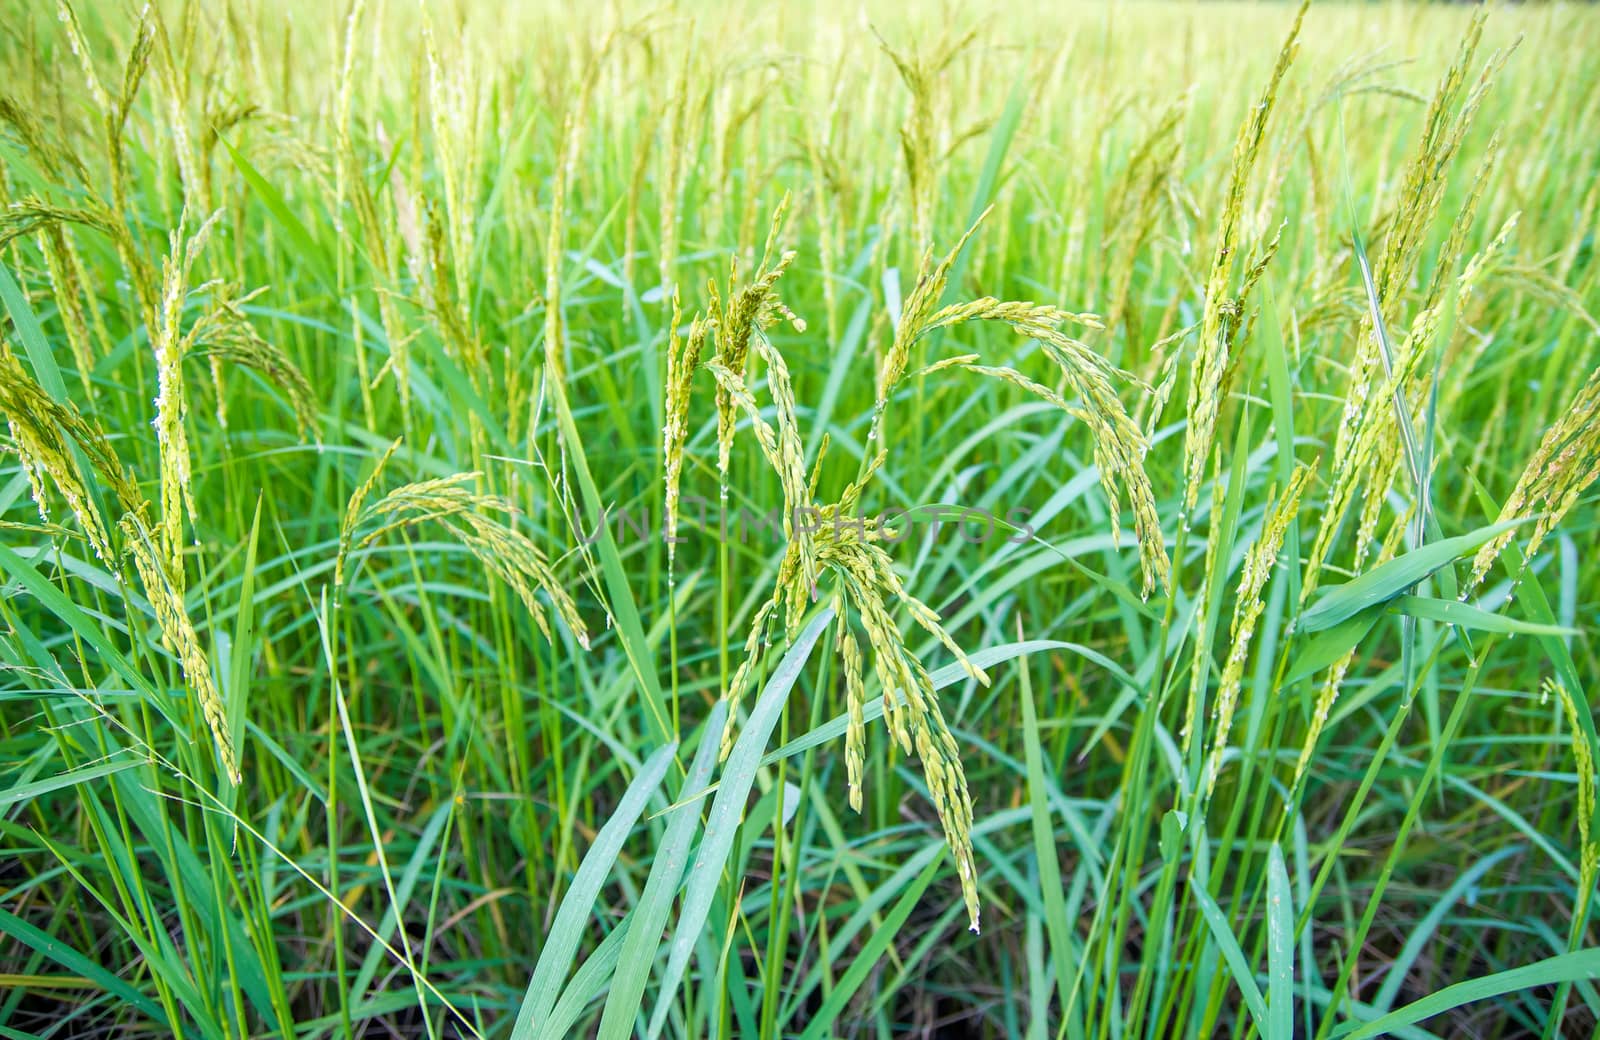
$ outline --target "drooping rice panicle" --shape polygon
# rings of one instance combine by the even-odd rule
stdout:
[[[216,751],[221,770],[235,785],[243,781],[224,706],[212,674],[212,666],[179,591],[171,583],[166,562],[151,532],[138,514],[128,513],[121,520],[126,550],[133,562],[153,611],[164,642],[176,656],[185,679],[195,694]]]
[[[474,491],[470,486],[478,479],[478,473],[462,473],[403,485],[366,505],[384,467],[398,446],[398,440],[386,452],[370,476],[360,485],[347,506],[335,576],[336,589],[343,589],[346,559],[389,534],[427,521],[439,524],[459,540],[485,569],[511,588],[547,639],[555,639],[546,611],[536,594],[542,590],[581,647],[589,648],[588,633],[569,592],[555,574],[545,553],[525,534],[493,514],[516,515],[515,507],[504,499]]]
[[[1600,368],[1595,369],[1584,383],[1563,415],[1545,433],[1499,513],[1498,521],[1506,521],[1537,512],[1526,553],[1531,558],[1546,537],[1573,508],[1584,490],[1600,476]],[[1476,554],[1463,593],[1468,594],[1479,585],[1516,532],[1508,529],[1484,544]]]
[[[1577,902],[1573,912],[1574,923],[1584,921],[1600,871],[1600,843],[1593,839],[1592,830],[1596,806],[1597,779],[1594,748],[1579,713],[1588,707],[1580,708],[1577,698],[1558,680],[1547,677],[1544,682],[1544,694],[1553,693],[1562,706],[1568,726],[1577,781],[1576,816],[1579,857],[1579,885]]]
[[[213,285],[206,309],[184,335],[185,354],[202,354],[212,362],[220,407],[226,395],[220,380],[220,361],[251,369],[284,394],[294,416],[301,437],[316,432],[319,424],[315,394],[308,379],[284,351],[266,340],[251,322],[244,308],[262,291],[243,294],[229,285]],[[226,413],[219,413],[219,424],[226,426]]]
[[[1149,445],[1144,433],[1128,414],[1110,383],[1113,376],[1126,376],[1083,343],[1062,333],[1058,327],[1063,321],[1092,322],[1088,316],[1071,314],[1052,307],[984,298],[968,304],[951,305],[931,318],[928,328],[948,327],[969,321],[999,321],[1035,343],[1056,366],[1077,395],[1080,405],[1070,408],[1059,394],[1040,395],[1089,427],[1094,440],[1094,458],[1109,502],[1114,537],[1118,532],[1118,517],[1125,492],[1134,515],[1136,538],[1140,552],[1142,591],[1147,596],[1158,586],[1165,588],[1171,573],[1152,486],[1143,464]],[[985,369],[1037,394],[1037,384]]]
[[[1274,569],[1287,532],[1299,510],[1301,499],[1314,471],[1314,466],[1298,465],[1292,474],[1286,487],[1272,499],[1264,516],[1262,529],[1247,553],[1240,575],[1229,636],[1229,651],[1219,682],[1215,712],[1216,724],[1204,779],[1207,796],[1214,790],[1229,737],[1252,641],[1264,607],[1262,595]]]
[[[13,445],[25,470],[41,520],[49,521],[46,479],[57,489],[97,557],[109,564],[116,559],[109,536],[109,525],[102,518],[90,481],[91,477],[107,486],[116,497],[116,507],[125,513],[142,514],[146,500],[117,457],[103,430],[71,406],[56,402],[25,369],[8,348],[0,347],[0,413],[5,416]],[[74,444],[92,468],[92,474],[84,474],[73,452]]]

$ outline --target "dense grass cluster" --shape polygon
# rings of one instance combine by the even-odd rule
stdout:
[[[250,1037],[1019,1035],[1042,1038],[1590,1035],[1600,1017],[1595,769],[1600,565],[1592,555],[1600,455],[1600,77],[1596,15],[1574,7],[1068,5],[635,7],[350,0],[346,4],[9,2],[0,35],[0,725],[0,1035]]]

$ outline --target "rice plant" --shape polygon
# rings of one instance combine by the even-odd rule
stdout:
[[[7,3],[0,26],[0,1035],[23,1037],[704,1037],[961,1036],[1049,1038],[1582,1036],[1600,1029],[1596,727],[1600,442],[1599,23],[1581,6],[1174,4],[769,5],[474,3]]]

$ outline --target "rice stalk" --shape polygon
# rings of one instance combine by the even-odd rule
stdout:
[[[102,429],[70,404],[55,401],[24,368],[8,347],[0,347],[0,413],[5,414],[12,443],[28,478],[32,495],[43,522],[50,523],[46,479],[55,486],[97,557],[109,565],[117,558],[90,484],[73,449],[77,447],[95,479],[105,484],[115,494],[118,507],[125,513],[140,514],[146,507],[145,499],[120,462]]]
[[[184,220],[170,236],[170,252],[163,265],[163,287],[157,325],[149,330],[156,363],[158,384],[155,425],[160,457],[160,518],[157,534],[164,565],[178,597],[184,595],[182,549],[184,513],[196,517],[193,495],[190,451],[186,424],[187,400],[182,362],[189,343],[182,326],[192,269],[222,213],[220,209],[205,220],[192,236],[184,239]]]
[[[135,513],[127,513],[120,519],[126,552],[132,559],[154,613],[163,641],[175,654],[185,679],[195,694],[215,747],[219,765],[226,776],[236,785],[242,782],[237,756],[226,718],[226,710],[212,675],[211,663],[202,646],[181,594],[169,578],[167,562],[141,517]]]
[[[1219,683],[1215,712],[1216,725],[1205,775],[1205,790],[1208,798],[1214,791],[1230,733],[1252,640],[1264,607],[1262,596],[1274,569],[1287,532],[1298,512],[1302,496],[1314,471],[1314,466],[1302,464],[1296,466],[1283,492],[1274,495],[1267,508],[1261,531],[1247,552],[1239,580],[1230,630],[1229,650]]]
[[[694,375],[700,364],[710,329],[709,323],[698,315],[692,320],[686,339],[679,335],[681,313],[678,295],[674,290],[672,297],[672,313],[668,336],[665,416],[662,434],[665,482],[664,526],[669,556],[669,571],[675,554],[681,479],[688,428],[688,413]]]
[[[589,649],[589,636],[572,598],[556,576],[544,552],[528,536],[492,514],[515,515],[517,509],[503,498],[476,492],[470,487],[481,474],[470,472],[405,484],[368,505],[366,501],[400,442],[396,440],[382,456],[374,470],[357,489],[346,508],[335,569],[335,603],[343,597],[348,559],[391,533],[426,522],[439,523],[459,541],[485,569],[513,590],[547,640],[555,641],[547,613],[535,594],[542,589],[559,616],[583,648]]]
[[[1198,346],[1191,365],[1185,436],[1185,487],[1182,510],[1185,524],[1198,500],[1199,489],[1208,468],[1222,396],[1223,379],[1231,364],[1233,342],[1241,323],[1246,295],[1271,253],[1254,265],[1239,296],[1227,295],[1239,245],[1245,195],[1265,136],[1267,123],[1285,75],[1297,51],[1298,35],[1309,3],[1303,1],[1280,51],[1266,88],[1242,126],[1235,143],[1228,186],[1221,215],[1215,251],[1205,290],[1205,305]]]
[[[1544,693],[1548,695],[1553,692],[1563,708],[1569,729],[1577,784],[1576,818],[1580,859],[1577,899],[1572,912],[1574,927],[1587,920],[1588,903],[1592,899],[1597,877],[1600,877],[1600,843],[1594,840],[1591,832],[1596,806],[1596,777],[1595,750],[1588,737],[1579,712],[1587,709],[1587,705],[1580,708],[1577,698],[1558,680],[1547,677],[1544,681]]]
[[[1600,476],[1600,367],[1584,383],[1563,415],[1545,433],[1496,519],[1503,522],[1537,512],[1525,554],[1531,559],[1550,532],[1573,509],[1584,490]],[[1483,545],[1476,554],[1462,595],[1470,594],[1481,582],[1515,533],[1507,530]]]

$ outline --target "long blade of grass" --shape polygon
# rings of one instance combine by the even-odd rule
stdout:
[[[942,865],[942,857],[935,857],[906,890],[886,917],[882,925],[874,931],[802,1034],[800,1040],[823,1040],[834,1035],[834,1024],[849,1002],[879,963]]]
[[[717,888],[729,860],[765,745],[811,652],[833,615],[831,608],[826,608],[805,627],[785,654],[754,705],[724,765],[717,792],[708,813],[702,842],[696,855],[670,947],[669,958],[647,1035],[654,1040],[663,1028],[672,1001],[708,917]]]
[[[690,844],[701,820],[698,803],[680,805],[670,816],[665,834],[655,850],[651,869],[644,889],[635,908],[619,956],[620,969],[612,980],[598,1032],[599,1040],[625,1040],[630,1035],[674,899],[687,862]],[[719,701],[707,718],[695,757],[679,791],[680,803],[709,784],[726,718],[727,702]]]
[[[1321,631],[1348,619],[1361,611],[1400,595],[1423,579],[1477,548],[1497,535],[1523,522],[1522,517],[1480,528],[1467,534],[1432,543],[1380,564],[1351,581],[1328,589],[1299,619],[1299,630],[1306,632]]]
[[[511,1031],[512,1038],[529,1038],[547,1020],[558,999],[590,917],[595,900],[608,877],[626,839],[675,758],[676,743],[660,747],[642,765],[606,825],[602,827],[580,865],[552,923]]]
[[[1281,846],[1274,843],[1269,853],[1267,868],[1267,932],[1269,989],[1267,1001],[1268,1021],[1263,1033],[1269,1040],[1294,1040],[1294,922],[1293,895]]]
[[[1536,987],[1551,986],[1565,982],[1600,979],[1600,947],[1549,957],[1532,964],[1455,984],[1351,1030],[1333,1034],[1348,1040],[1363,1040],[1397,1030],[1473,1002]]]
[[[1196,876],[1190,874],[1189,887],[1210,933],[1217,945],[1257,1027],[1265,1032],[1268,1021],[1267,1007],[1248,961],[1222,910]]]

